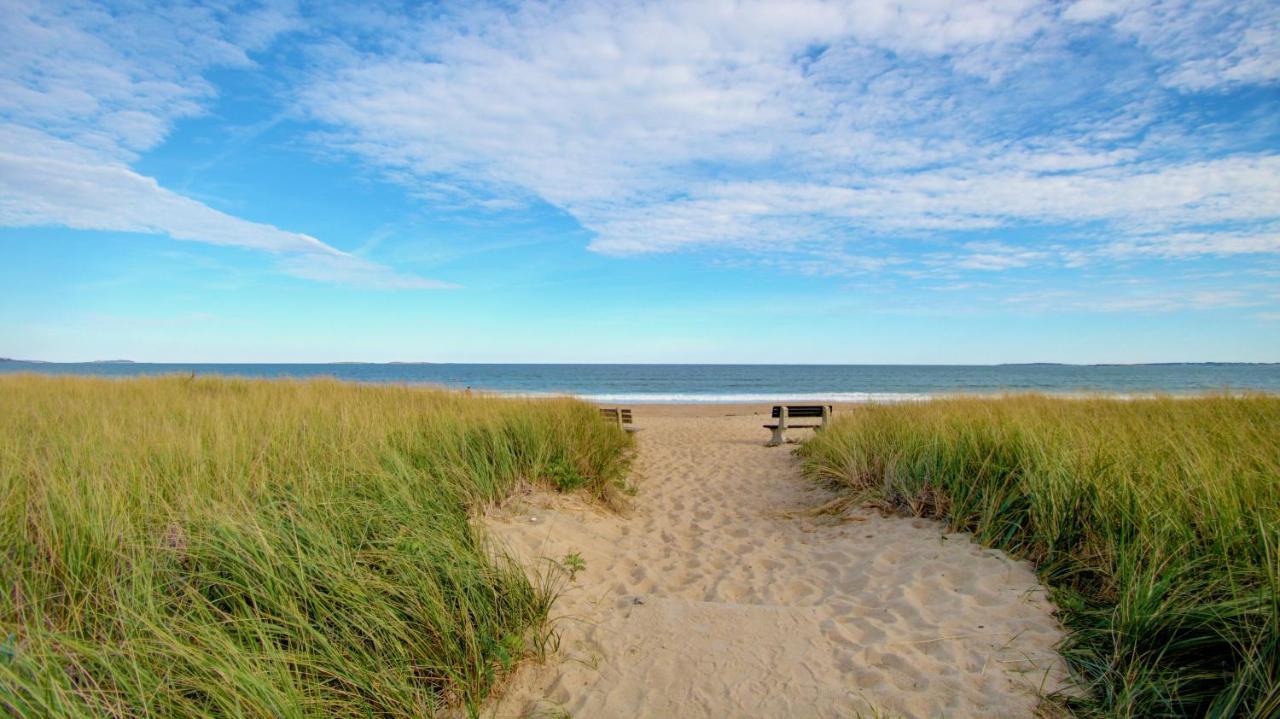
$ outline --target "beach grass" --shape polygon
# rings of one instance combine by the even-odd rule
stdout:
[[[1033,561],[1070,633],[1061,649],[1086,695],[1057,699],[1078,715],[1137,717],[1196,716],[1280,716],[1280,398],[1263,396],[1120,400],[1012,396],[1003,398],[956,398],[909,405],[870,405],[849,411],[798,450],[810,475],[846,488],[850,496],[920,516],[939,518],[983,543]]]
[[[0,712],[20,716],[410,717],[474,710],[515,662],[539,649],[556,579],[550,572],[537,580],[494,550],[474,521],[474,511],[527,483],[609,497],[625,469],[629,439],[584,402],[506,399],[398,386],[357,385],[329,380],[270,381],[178,376],[121,380],[14,375],[0,378]]]

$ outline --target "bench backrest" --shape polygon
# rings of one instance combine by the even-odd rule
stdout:
[[[625,424],[632,424],[632,410],[629,408],[600,408],[600,412],[603,417],[608,420]]]
[[[832,409],[830,405],[826,406],[818,405],[788,405],[787,408],[789,418],[805,418],[822,417],[825,408],[829,414]],[[778,419],[781,415],[781,406],[773,406],[771,416]]]

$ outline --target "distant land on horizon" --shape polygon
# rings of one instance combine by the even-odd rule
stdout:
[[[399,361],[375,362],[366,361],[304,362],[229,362],[169,361],[157,362],[120,359],[77,361],[54,361],[0,357],[0,363],[53,364],[60,365],[95,364],[195,365],[248,366],[301,365],[381,365],[390,366],[413,365],[591,365],[684,366],[684,363],[621,363],[599,362],[580,363],[566,362],[467,362]],[[1167,361],[1163,362],[1109,362],[1087,363],[1045,362],[1017,362],[982,364],[862,363],[843,364],[839,363],[689,363],[696,366],[750,366],[758,364],[762,366],[825,366],[874,367],[878,366],[919,367],[1098,367],[1181,366],[1265,366],[1280,365],[1280,361],[1274,362],[1241,362],[1211,361],[1189,362]]]

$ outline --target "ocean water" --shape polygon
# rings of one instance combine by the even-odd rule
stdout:
[[[175,373],[251,377],[334,377],[349,381],[421,384],[529,395],[566,394],[606,402],[764,402],[785,400],[870,401],[911,401],[949,394],[1030,391],[1060,394],[1098,393],[1124,396],[1232,391],[1280,392],[1280,364],[1024,365],[967,366],[913,365],[621,365],[525,364],[179,364],[124,363],[38,363],[2,361],[0,372],[36,372],[52,374],[84,374],[116,377]]]

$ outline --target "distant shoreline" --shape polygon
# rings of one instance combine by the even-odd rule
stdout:
[[[1075,368],[1106,367],[1226,367],[1239,366],[1280,367],[1280,361],[1271,362],[1198,361],[1068,363],[1064,362],[1017,362],[978,364],[892,363],[696,363],[522,362],[475,363],[435,361],[393,361],[379,362],[357,361],[313,362],[212,362],[194,361],[156,362],[121,359],[74,361],[56,361],[0,357],[0,363],[34,364],[68,366],[118,364],[144,366],[272,367],[361,366],[481,366],[504,367],[835,367],[858,368],[894,367],[947,368],[1019,368],[1052,367]]]
[[[842,403],[905,403],[958,395],[988,396],[1030,392],[1050,395],[1135,397],[1157,395],[1188,396],[1206,394],[1267,392],[1280,394],[1280,364],[1204,363],[1141,365],[643,365],[466,364],[161,364],[113,361],[93,363],[28,363],[0,362],[0,374],[28,373],[109,377],[155,376],[164,374],[282,379],[332,378],[350,382],[426,386],[528,397],[573,396],[599,403],[656,404],[743,404],[779,402]]]

